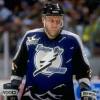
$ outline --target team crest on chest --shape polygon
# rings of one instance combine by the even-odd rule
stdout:
[[[38,44],[36,48],[36,53],[34,57],[34,61],[36,68],[36,69],[33,73],[34,77],[35,76],[41,73],[48,76],[48,77],[51,76],[51,75],[56,73],[63,74],[66,72],[67,68],[61,67],[62,65],[63,60],[62,59],[62,54],[64,50],[58,46],[54,47],[55,48],[46,47],[41,44]]]

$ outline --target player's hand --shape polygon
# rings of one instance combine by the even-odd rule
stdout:
[[[81,94],[81,100],[97,100],[96,97],[96,92],[92,91],[82,91]]]
[[[7,100],[18,100],[17,96],[18,94],[19,81],[17,80],[12,81],[11,83],[7,83],[3,84],[3,95],[7,97]]]
[[[3,84],[3,95],[7,97],[7,100],[18,100],[17,96],[18,92],[18,88],[17,90],[16,86],[14,86],[10,83],[5,83],[7,84]]]

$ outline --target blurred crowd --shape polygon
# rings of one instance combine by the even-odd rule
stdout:
[[[3,52],[4,47],[3,46],[3,35],[6,31],[9,35],[9,45],[10,47],[9,52],[11,57],[13,57],[19,45],[19,43],[22,37],[25,33],[28,30],[40,27],[42,27],[41,18],[41,10],[44,3],[48,2],[48,0],[8,0],[0,0],[0,54],[4,53]],[[74,34],[79,34],[84,44],[84,48],[86,49],[87,54],[89,57],[95,55],[100,55],[100,0],[52,0],[52,2],[56,2],[60,3],[64,10],[65,15],[64,16],[64,29],[76,33]]]

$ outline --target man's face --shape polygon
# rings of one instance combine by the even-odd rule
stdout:
[[[61,16],[44,16],[43,18],[42,16],[42,21],[46,32],[47,36],[52,39],[56,38],[56,37],[58,34],[60,30],[63,23],[63,17]]]

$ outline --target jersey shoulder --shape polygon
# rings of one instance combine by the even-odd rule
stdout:
[[[25,42],[26,41],[28,37],[36,37],[38,35],[39,38],[40,36],[40,34],[38,34],[43,32],[43,28],[37,28],[35,29],[34,29],[27,31],[26,32],[22,38],[22,42]]]
[[[64,36],[68,39],[72,41],[74,41],[72,42],[79,46],[83,48],[82,40],[81,40],[80,36],[76,34],[69,31],[63,30],[62,30],[61,34]]]
[[[37,29],[33,29],[26,32],[25,35],[31,36],[29,35],[35,35],[35,34],[43,32],[43,28],[35,28]]]
[[[80,36],[76,34],[69,31],[63,30],[62,30],[61,34],[66,37],[70,37],[68,38],[74,39],[78,41],[80,37],[78,37]]]

